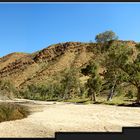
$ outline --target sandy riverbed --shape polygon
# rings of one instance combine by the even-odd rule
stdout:
[[[19,102],[30,107],[30,111],[31,109],[33,111],[31,115],[30,115],[26,118],[19,120],[4,122],[0,123],[0,137],[53,137],[55,136],[55,132],[67,132],[65,131],[74,132],[93,132],[100,131],[104,132],[109,131],[120,131],[118,132],[122,131],[122,127],[127,126],[140,126],[140,108],[132,107],[121,107],[105,105],[92,105],[90,104],[86,105],[67,103],[38,101],[22,100],[16,100],[13,102]]]

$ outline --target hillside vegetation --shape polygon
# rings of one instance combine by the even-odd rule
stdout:
[[[10,82],[6,86],[12,85],[10,88],[10,93],[8,88],[1,88],[0,90],[4,92],[3,94],[8,93],[19,98],[26,98],[40,100],[52,100],[77,102],[94,103],[105,103],[116,104],[131,103],[136,100],[138,104],[140,101],[140,49],[139,44],[133,41],[128,41],[118,40],[114,33],[106,32],[100,34],[96,36],[96,43],[69,42],[56,44],[50,46],[37,52],[32,54],[14,53],[0,58],[0,81]]]

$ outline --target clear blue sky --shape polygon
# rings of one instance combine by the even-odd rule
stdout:
[[[140,42],[140,4],[132,4],[134,3],[129,4],[125,3],[103,4],[105,3],[98,4],[92,3],[94,4],[79,4],[81,3],[75,4],[71,4],[67,3],[61,4],[54,3],[48,4],[47,3],[41,4],[20,3],[16,4],[16,3],[12,4],[0,4],[0,57],[9,53],[14,52],[28,52],[30,53],[44,48],[52,44],[69,41],[74,41],[89,42],[90,40],[94,41],[95,35],[101,32],[108,30],[113,30],[118,35],[120,39],[125,40],[132,40]]]

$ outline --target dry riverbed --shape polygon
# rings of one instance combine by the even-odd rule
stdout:
[[[99,105],[91,104],[85,105],[69,103],[57,102],[35,101],[21,99],[17,99],[9,102],[17,102],[26,106],[28,106],[31,111],[32,111],[30,115],[26,118],[19,120],[17,120],[5,122],[0,123],[0,137],[53,137],[55,136],[55,132],[64,132],[68,131],[75,132],[94,132],[98,131],[105,132],[109,131],[114,132],[120,132],[122,131],[122,127],[127,126],[140,126],[140,108],[138,107],[122,107],[106,105]]]

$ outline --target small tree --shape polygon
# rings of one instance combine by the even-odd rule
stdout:
[[[66,99],[71,98],[75,96],[78,96],[80,92],[80,82],[78,74],[78,71],[77,70],[73,68],[74,69],[66,69],[63,74],[62,78],[61,82],[60,80],[62,86],[60,87],[62,88],[64,93],[63,98]]]
[[[88,79],[87,84],[87,85],[89,89],[88,92],[90,97],[91,95],[91,100],[95,102],[96,102],[96,95],[100,92],[102,85],[102,81],[99,75],[94,75],[93,77],[93,75]]]
[[[82,73],[85,75],[89,75],[90,77],[87,82],[88,94],[91,98],[91,100],[95,102],[96,100],[96,96],[100,91],[102,87],[102,80],[99,74],[99,67],[97,63],[95,63],[91,62],[85,69],[82,69]]]
[[[100,43],[104,43],[112,40],[117,40],[118,38],[116,34],[112,31],[110,30],[111,31],[106,31],[102,33],[99,33],[98,36],[97,34],[95,38],[96,42]]]

